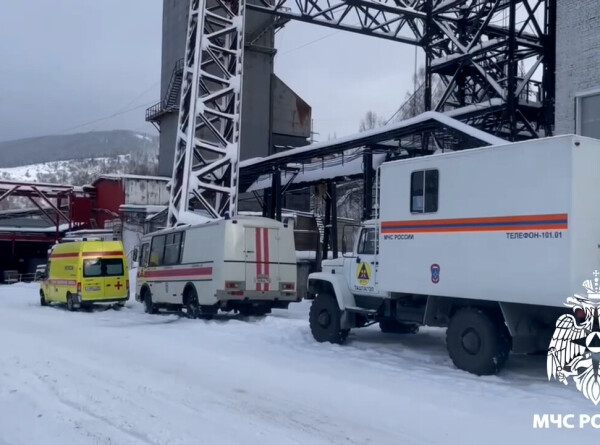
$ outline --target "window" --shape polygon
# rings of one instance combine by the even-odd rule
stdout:
[[[89,277],[121,276],[124,274],[123,263],[122,259],[118,258],[110,259],[90,259],[84,261],[84,277]]]
[[[168,265],[172,265],[177,264],[180,262],[182,243],[182,232],[177,232],[166,235],[165,251],[163,264]]]
[[[141,252],[140,261],[140,263],[142,267],[146,267],[148,266],[149,248],[149,244],[145,243],[147,244],[143,244]]]
[[[581,94],[576,99],[577,110],[576,113],[576,133],[583,136],[600,139],[600,91],[594,91],[596,92]]]
[[[416,171],[411,174],[411,198],[410,207],[412,213],[428,213],[437,212],[438,208],[439,170],[422,170],[420,171]]]
[[[358,254],[373,255],[377,254],[377,233],[375,229],[363,229],[360,236],[358,248]]]
[[[122,259],[116,258],[112,259],[102,259],[103,271],[103,276],[122,276],[124,273],[123,267],[123,263]]]
[[[149,267],[155,267],[160,266],[163,262],[164,249],[165,245],[165,241],[166,235],[160,235],[162,236],[157,236],[152,239],[152,245],[150,253],[149,263]]]
[[[84,277],[98,277],[102,276],[102,265],[100,259],[92,259],[84,261]]]

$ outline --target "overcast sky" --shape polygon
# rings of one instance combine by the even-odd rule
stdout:
[[[144,121],[144,108],[159,100],[162,11],[162,0],[0,0],[0,137],[0,141],[40,135],[111,129],[129,129],[156,134],[152,125]],[[385,117],[390,117],[401,103],[407,91],[412,89],[412,75],[414,68],[414,47],[291,21],[277,36],[276,74],[312,106],[317,141],[329,137],[355,133],[364,114],[370,109]],[[424,60],[420,52],[419,63]]]

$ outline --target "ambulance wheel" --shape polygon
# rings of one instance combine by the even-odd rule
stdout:
[[[73,300],[73,297],[71,293],[67,293],[67,309],[72,312],[75,311],[75,304]]]
[[[47,306],[48,304],[47,300],[46,300],[44,292],[41,289],[40,292],[40,305],[43,306]]]
[[[197,292],[196,292],[195,288],[191,287],[186,291],[185,298],[185,303],[186,315],[190,318],[194,319],[199,317],[201,310],[198,300]]]
[[[508,358],[511,347],[510,334],[502,321],[494,319],[491,315],[479,308],[471,307],[465,307],[457,311],[450,320],[446,336],[447,349],[450,357],[455,365],[459,368],[477,375],[492,375],[498,373],[504,366]]]
[[[309,322],[312,335],[317,342],[328,342],[338,344],[343,344],[349,334],[349,329],[341,329],[341,320],[342,312],[339,307],[335,298],[328,294],[319,294],[314,300],[311,306],[309,314]]]

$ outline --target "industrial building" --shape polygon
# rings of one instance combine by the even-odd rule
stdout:
[[[557,134],[566,134],[575,133],[600,139],[600,29],[598,25],[600,18],[600,2],[596,0],[559,0],[557,4],[556,53],[556,91],[555,126]]]

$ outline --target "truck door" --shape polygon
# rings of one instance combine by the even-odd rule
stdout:
[[[279,238],[278,229],[274,229],[255,227],[246,227],[245,232],[246,283],[246,289],[250,291],[279,291]]]
[[[350,286],[357,294],[374,295],[378,295],[377,276],[377,268],[378,264],[377,260],[378,250],[378,235],[376,227],[367,227],[362,229],[359,238],[357,249],[357,255],[356,260],[353,264],[354,273],[350,275]]]
[[[104,279],[102,271],[102,262],[100,258],[83,258],[83,274],[82,295],[84,299],[92,300],[103,299],[104,297]]]
[[[104,281],[104,298],[110,299],[113,298],[124,298],[127,294],[127,278],[125,275],[123,258],[117,257],[113,258],[103,258],[102,261]]]

